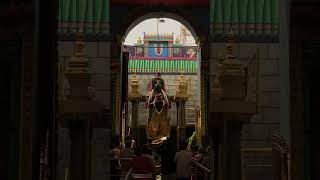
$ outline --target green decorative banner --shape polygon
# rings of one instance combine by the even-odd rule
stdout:
[[[230,32],[231,27],[236,33],[245,34],[278,34],[279,30],[279,0],[210,0],[210,19],[211,33],[218,34],[224,34]]]
[[[133,59],[135,60],[130,59],[128,63],[128,69],[129,73],[154,73],[158,72],[165,73],[197,73],[198,67],[198,61],[196,60],[180,60],[182,59],[176,60],[171,59],[169,60],[157,60]]]
[[[58,16],[59,28],[59,32],[90,32],[90,33],[94,32],[99,33],[104,32],[108,32],[109,20],[109,10],[110,4],[109,0],[59,0],[59,12]]]

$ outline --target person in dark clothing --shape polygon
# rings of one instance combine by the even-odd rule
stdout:
[[[204,156],[205,150],[203,147],[199,147],[197,152],[193,157],[194,160],[200,163],[202,162]]]
[[[131,162],[130,161],[130,166],[133,170],[133,174],[153,174],[153,178],[146,178],[140,180],[149,180],[154,178],[155,176],[155,167],[150,158],[143,156],[142,155],[142,151],[141,147],[138,146],[135,150],[135,158],[134,156]]]
[[[125,142],[125,146],[122,150],[121,148],[120,154],[120,158],[132,158],[134,154],[134,152],[131,148],[131,141],[127,141]],[[122,174],[126,174],[129,171],[130,167],[130,161],[128,160],[122,159],[121,161],[120,159],[121,165],[121,170]]]
[[[180,145],[180,151],[176,153],[174,160],[176,163],[176,179],[179,180],[190,180],[190,179],[192,175],[192,153],[186,149],[187,147],[187,143],[182,141]]]
[[[112,174],[110,175],[112,175],[110,179],[113,180],[119,180],[119,177],[116,177],[121,174],[121,165],[119,161],[120,160],[116,158],[117,156],[117,148],[120,144],[118,140],[117,139],[113,139],[111,140],[109,156],[110,160],[110,167],[111,167],[110,171]]]
[[[120,157],[123,158],[131,158],[134,154],[134,152],[132,148],[131,147],[131,141],[127,141],[125,143],[125,147],[122,149],[121,149],[120,153]]]
[[[198,154],[199,146],[196,145],[191,147],[192,157],[194,157]]]
[[[125,138],[126,143],[128,141],[130,141],[131,145],[130,143],[130,146],[126,146],[131,148],[134,149],[136,148],[136,143],[132,136],[130,136],[130,135]]]
[[[159,148],[158,153],[160,154],[161,158],[161,179],[164,180],[174,180],[175,178],[176,165],[175,164],[174,159],[176,151],[176,146],[172,139],[168,138],[168,139],[164,141],[161,147]]]
[[[142,156],[144,156],[150,158],[150,159],[155,166],[155,162],[154,155],[152,149],[148,144],[144,144],[142,147]]]

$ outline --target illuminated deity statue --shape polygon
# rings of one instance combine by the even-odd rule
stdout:
[[[152,80],[149,85],[149,87],[147,95],[147,99],[146,106],[147,104],[147,109],[149,109],[147,128],[148,137],[153,140],[153,143],[157,143],[162,141],[162,139],[164,139],[169,136],[170,132],[170,123],[169,125],[170,118],[168,112],[169,107],[170,109],[170,103],[168,99],[165,87],[165,83],[163,79],[161,78],[161,74],[158,72],[157,74]]]

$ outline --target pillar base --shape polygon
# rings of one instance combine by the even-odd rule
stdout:
[[[177,127],[177,145],[179,150],[180,148],[180,144],[181,142],[185,142],[187,140],[186,135],[186,127]]]
[[[234,120],[226,120],[224,123],[224,153],[223,157],[224,165],[223,170],[224,180],[230,180],[239,179],[242,177],[241,172],[241,159],[240,144],[241,126],[242,126],[240,121]]]

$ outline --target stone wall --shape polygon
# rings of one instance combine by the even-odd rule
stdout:
[[[200,80],[198,75],[184,75],[185,79],[189,80],[190,77],[191,79],[191,91],[192,95],[191,97],[187,102],[186,107],[189,108],[193,108],[195,104],[196,105],[200,106]],[[162,78],[165,80],[168,96],[175,96],[176,94],[176,79],[180,76],[178,75],[162,75]],[[137,75],[138,80],[139,78],[140,92],[144,96],[147,92],[147,87],[149,83],[154,76],[155,75],[152,74],[148,75]],[[141,126],[146,125],[147,113],[145,102],[141,102],[139,105],[139,116],[138,125]],[[177,116],[176,112],[176,107],[175,103],[172,103],[172,106],[170,112],[170,116],[171,120],[170,122],[171,126],[176,126],[177,122],[176,120]],[[194,123],[194,113],[192,113],[192,111],[187,110],[186,113],[186,120],[188,124]],[[132,75],[129,75],[129,81],[132,77]],[[130,103],[129,105],[129,109],[131,109]],[[130,85],[129,83],[129,87],[130,89]]]
[[[89,71],[92,76],[93,83],[96,93],[95,99],[107,109],[111,109],[110,102],[110,94],[111,90],[110,85],[110,60],[111,62],[110,53],[110,42],[104,41],[98,41],[96,42],[86,42],[87,53],[87,57],[89,61]],[[106,154],[108,151],[111,134],[109,129],[94,128],[92,133],[91,146],[91,178],[96,180],[109,179],[110,167]],[[59,58],[58,65],[58,92],[59,100],[63,100],[69,92],[69,83],[64,74],[65,71],[68,67],[68,63],[71,57],[75,55],[75,41],[58,41],[58,54]],[[67,164],[70,153],[71,142],[65,140],[67,137],[63,130],[68,132],[67,129],[60,128],[59,133],[59,151],[64,156],[57,162],[59,163],[58,172],[58,176],[64,178],[65,172],[65,168],[69,165]]]
[[[92,76],[95,85],[94,85],[96,92],[96,100],[100,103],[104,105],[107,109],[111,109],[110,102],[110,94],[111,90],[110,83],[110,60],[111,62],[110,53],[110,42],[102,41],[98,41],[96,42],[86,42],[87,54],[89,62],[89,70]],[[65,98],[65,95],[69,93],[69,84],[67,80],[64,75],[64,70],[68,67],[68,63],[71,57],[74,56],[75,50],[75,41],[58,41],[58,49],[59,61],[58,65],[59,69],[58,74],[58,82],[59,86],[58,91],[60,101]],[[187,103],[187,108],[192,108],[194,104],[200,106],[200,80],[198,75],[185,75],[184,77],[187,79],[191,78],[191,91],[193,95]],[[162,75],[167,85],[168,92],[169,96],[175,96],[175,81],[178,75]],[[140,82],[140,91],[144,96],[147,91],[147,86],[150,81],[154,75],[138,75]],[[146,124],[147,112],[146,107],[144,102],[139,103],[139,116],[138,125],[143,126]],[[175,103],[172,103],[172,107],[170,111],[171,123],[172,127],[176,125],[176,108]],[[187,123],[194,123],[193,113],[187,113]],[[133,75],[129,75],[129,79],[131,79]],[[129,111],[131,108],[130,103],[129,105]]]
[[[98,41],[94,42],[86,42],[87,55],[89,62],[89,70],[92,76],[93,81],[96,92],[96,100],[103,105],[108,109],[110,109],[110,94],[111,90],[110,85],[110,60],[111,62],[110,53],[110,42],[104,41]],[[74,56],[75,50],[75,41],[58,41],[58,48],[59,64],[58,62],[59,70],[58,72],[59,96],[60,99],[64,98],[63,96],[69,92],[69,84],[67,80],[64,75],[64,70],[68,67],[68,63],[71,57]]]
[[[235,54],[239,60],[245,63],[255,54],[258,48],[259,50],[259,81],[258,114],[251,119],[250,123],[243,126],[241,140],[241,145],[243,149],[260,148],[271,148],[271,140],[272,132],[275,131],[279,132],[280,120],[280,93],[279,70],[279,43],[238,43],[235,47]],[[225,43],[211,43],[211,55],[210,70],[212,74],[217,73],[217,66],[218,58],[225,56]],[[259,172],[266,174],[271,171],[271,167],[265,164],[261,164],[259,161],[262,157],[255,155],[256,162],[249,162],[253,165],[264,165],[264,167],[259,167]],[[248,159],[245,158],[244,163],[249,166],[244,167],[245,169],[247,179],[251,179],[256,169],[252,168],[248,163]],[[272,179],[271,173],[269,178]],[[213,79],[214,75],[211,76]]]

